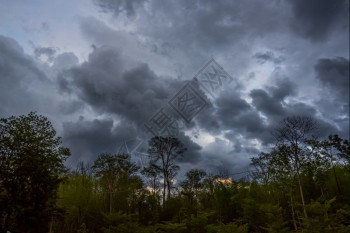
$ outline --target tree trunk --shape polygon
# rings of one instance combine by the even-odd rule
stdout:
[[[303,190],[300,177],[299,170],[299,165],[298,148],[298,143],[296,140],[295,145],[294,153],[295,159],[296,169],[298,182],[300,194],[302,202],[303,209],[304,215],[306,219],[308,218],[306,209],[305,204],[304,196],[303,194]]]
[[[8,209],[7,214],[7,216],[5,216],[3,232],[5,232],[6,233],[8,229],[9,221],[9,219],[12,213],[11,209]]]
[[[335,167],[336,166],[332,165],[333,167],[333,171],[336,183],[338,192],[338,194],[341,194],[341,191],[337,176],[336,174]]]
[[[49,228],[49,233],[50,233],[54,232],[52,231],[53,225],[53,218],[52,216],[50,221]]]
[[[112,201],[113,197],[112,186],[113,185],[109,184],[109,212],[111,215],[112,211],[113,199]]]
[[[297,177],[299,186],[300,194],[302,202],[303,210],[305,218],[308,218],[306,209],[305,204],[303,192],[303,190],[300,178],[299,172],[297,169]]]
[[[294,208],[292,195],[293,195],[291,192],[291,206],[292,214],[293,224],[295,231],[298,231],[298,229],[295,218],[295,213]]]
[[[167,199],[171,198],[170,197],[170,195],[171,185],[169,179],[167,179],[167,191],[168,189],[167,195]]]
[[[164,172],[163,186],[163,205],[164,207],[165,199],[166,185],[166,176]]]

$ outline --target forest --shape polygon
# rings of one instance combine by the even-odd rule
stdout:
[[[313,118],[305,116],[291,116],[283,119],[273,132],[274,144],[268,152],[261,152],[251,157],[252,179],[236,180],[223,172],[208,172],[206,168],[194,167],[186,172],[185,177],[179,178],[180,160],[186,151],[184,144],[177,138],[157,136],[150,139],[148,145],[149,164],[143,168],[136,165],[128,154],[100,153],[91,164],[80,162],[75,169],[67,169],[63,162],[70,156],[69,148],[62,146],[62,139],[58,137],[50,121],[45,117],[32,112],[27,115],[0,119],[0,232],[18,232],[93,233],[134,233],[149,232],[200,233],[259,232],[263,233],[310,232],[350,232],[350,142],[334,134],[322,138],[317,136],[317,123]]]

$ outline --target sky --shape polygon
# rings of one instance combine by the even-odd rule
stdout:
[[[338,134],[344,138],[349,138],[349,1],[343,0],[260,0],[242,1],[134,0],[31,0],[0,0],[0,118],[19,116],[34,111],[47,117],[53,124],[64,145],[70,148],[72,156],[65,163],[72,168],[80,161],[91,163],[102,153],[116,153],[124,151],[127,146],[136,162],[145,163],[147,141],[152,135],[144,126],[165,110],[166,117],[177,122],[177,136],[188,149],[180,163],[182,173],[191,168],[201,168],[210,171],[224,170],[230,174],[245,174],[249,169],[250,158],[270,149],[274,141],[271,132],[285,117],[298,115],[315,117],[319,125],[318,136],[322,138],[330,134]],[[180,107],[180,98],[197,99],[202,96],[201,101],[193,104],[205,104],[186,121],[170,104]],[[215,78],[217,87],[214,98],[194,78],[205,77],[219,71]],[[201,70],[210,61],[209,66]]]

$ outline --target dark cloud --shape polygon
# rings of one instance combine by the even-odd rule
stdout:
[[[281,56],[276,57],[274,53],[270,51],[266,51],[268,52],[261,53],[261,52],[254,54],[254,56],[253,57],[257,59],[260,64],[264,64],[265,62],[269,62],[269,61],[274,63],[275,64],[279,64],[285,60],[285,58]]]
[[[144,1],[131,1],[127,3],[122,1],[99,0],[95,2],[104,10],[113,12],[118,14],[124,11],[129,15],[138,15],[134,22],[140,22],[139,27],[139,32],[153,39],[151,49],[158,54],[166,54],[170,56],[180,47],[193,49],[198,47],[205,48],[208,52],[212,52],[217,49],[230,47],[235,42],[240,43],[240,40],[248,36],[255,37],[260,37],[271,31],[276,30],[280,24],[279,17],[284,16],[275,10],[275,2],[271,3],[267,3],[263,1],[255,1],[253,5],[244,1],[233,2],[229,1],[188,1],[184,0],[178,1],[162,1],[156,0],[141,4]],[[148,25],[143,23],[148,21]]]
[[[125,145],[127,145],[129,153],[132,153],[132,159],[139,163],[140,161],[140,152],[143,156],[143,159],[147,160],[147,156],[145,157],[148,147],[148,141],[151,137],[145,134],[142,130],[134,126],[131,122],[125,121],[118,123],[111,119],[102,119],[86,120],[82,117],[76,122],[65,122],[63,125],[63,139],[64,145],[68,146],[71,150],[72,155],[69,159],[68,164],[74,165],[79,161],[93,162],[100,153],[112,153],[127,152]],[[202,157],[200,152],[201,147],[195,143],[187,136],[182,133],[178,137],[184,144],[187,149],[181,161],[183,163],[198,163]]]
[[[135,14],[135,8],[142,4],[146,0],[94,0],[94,2],[104,10],[108,12],[109,11],[110,11],[117,15],[123,12],[124,12],[129,16],[131,16]]]
[[[252,106],[239,96],[234,93],[228,94],[227,92],[225,95],[221,95],[216,101],[217,111],[215,115],[216,119],[220,122],[222,132],[223,131],[228,130],[232,130],[236,133],[244,135],[248,138],[258,138],[263,140],[262,137],[266,130],[263,120],[260,116],[258,112]]]
[[[275,87],[267,87],[268,91],[260,89],[252,90],[250,94],[252,98],[252,102],[255,107],[259,111],[267,118],[268,122],[265,129],[265,135],[272,131],[279,123],[284,118],[290,116],[310,116],[318,122],[319,126],[318,130],[316,134],[321,137],[325,137],[330,134],[338,133],[342,134],[342,130],[338,129],[335,125],[323,119],[315,107],[305,103],[301,102],[292,102],[288,103],[284,101],[284,99],[295,92],[290,89],[294,85],[287,81],[286,83],[282,82],[282,90],[285,86],[284,91],[280,91]],[[272,137],[265,137],[263,135],[258,138],[262,139],[262,138],[266,140],[265,143],[272,142]]]
[[[223,130],[232,129],[239,129],[240,132],[255,132],[261,130],[262,125],[261,119],[251,106],[236,93],[232,92],[225,92],[217,98],[212,106],[202,112],[198,116],[195,120],[199,127],[206,130],[212,134],[216,135],[221,134]]]
[[[265,91],[260,89],[256,89],[251,91],[250,96],[252,97],[253,101],[253,105],[260,111],[269,116],[273,115],[277,115],[279,116],[284,114],[283,106],[282,105],[280,101],[281,100],[275,99],[271,96]]]
[[[72,155],[70,159],[71,161],[76,162],[81,160],[84,161],[90,161],[97,157],[98,154],[106,152],[113,152],[116,146],[115,135],[113,131],[113,121],[107,119],[103,120],[99,120],[87,121],[82,118],[77,122],[67,122],[63,124],[63,128],[64,132],[63,134],[64,144],[70,148]]]
[[[39,82],[47,83],[48,80],[45,74],[38,68],[33,59],[24,53],[23,50],[15,40],[0,35],[0,100],[2,111],[6,114],[20,114],[27,113],[31,111],[38,110],[39,106],[35,104],[39,99],[38,94],[34,94],[30,87],[32,83],[36,84]]]
[[[201,152],[202,147],[195,143],[194,143],[190,137],[185,135],[181,133],[179,136],[179,140],[184,143],[184,145],[187,149],[188,150],[184,153],[184,157],[181,160],[181,162],[195,164],[200,162],[203,158]]]
[[[127,140],[146,139],[150,138],[142,125],[162,107],[166,107],[169,99],[213,56],[236,81],[236,86],[230,85],[189,123],[184,126],[179,137],[188,149],[182,162],[183,167],[219,167],[230,170],[240,168],[249,163],[249,158],[272,142],[270,131],[284,117],[294,115],[310,115],[320,122],[322,135],[337,132],[349,136],[348,97],[349,77],[348,45],[348,33],[347,1],[266,1],[260,0],[248,1],[174,0],[170,1],[152,0],[115,1],[107,0],[93,0],[98,9],[112,14],[114,18],[107,17],[93,18],[91,14],[80,17],[80,28],[67,27],[70,32],[81,31],[83,42],[73,49],[79,52],[79,57],[71,52],[59,54],[60,49],[66,51],[68,47],[46,47],[37,43],[32,56],[25,54],[16,41],[0,36],[0,114],[5,116],[37,110],[41,114],[50,115],[63,135],[64,143],[72,149],[72,163],[82,160],[91,161],[101,152],[117,152],[120,145]],[[38,22],[47,22],[53,37],[56,31],[50,20],[43,19]],[[192,141],[191,134],[196,135],[194,140],[201,140],[201,147]],[[147,141],[141,148],[147,151]],[[79,37],[72,36],[73,46],[77,44],[73,41]],[[25,42],[25,37],[17,40]],[[313,43],[300,37],[310,39]],[[61,39],[51,39],[56,42]]]
[[[63,53],[56,56],[53,61],[53,69],[59,71],[66,70],[75,66],[79,64],[79,61],[77,57],[72,53]]]
[[[72,122],[63,122],[63,143],[70,148],[72,155],[68,161],[70,164],[74,164],[79,161],[93,162],[100,153],[118,153],[123,143],[129,140],[139,138],[145,138],[141,131],[132,124],[128,122],[122,122],[108,118],[88,120],[81,116],[78,121]],[[145,141],[143,146],[147,145],[147,141]],[[137,156],[132,159],[138,160]]]
[[[317,119],[319,117],[316,117],[317,111],[314,107],[307,104],[300,102],[296,102],[298,103],[292,103],[285,106],[286,112],[284,117],[292,115],[304,115],[313,117]]]
[[[344,98],[349,97],[349,60],[342,57],[331,59],[319,59],[316,65],[315,64],[316,78],[322,82],[322,84],[333,89],[333,91],[340,94]]]
[[[1,80],[4,81],[12,81],[7,84],[19,84],[15,82],[23,80],[30,80],[31,78],[45,80],[46,78],[44,73],[39,69],[37,67],[33,60],[29,56],[24,54],[23,50],[16,41],[10,38],[6,37],[0,35],[0,39],[1,63]]]
[[[76,111],[81,108],[83,103],[90,105],[94,111],[104,114],[111,114],[120,121],[114,129],[112,120],[95,120],[91,122],[83,120],[75,123],[64,123],[64,136],[74,149],[75,157],[79,158],[84,155],[76,155],[81,152],[82,147],[90,155],[86,158],[92,158],[104,148],[110,152],[114,147],[114,152],[117,152],[115,145],[131,138],[148,138],[151,136],[146,134],[143,124],[160,108],[166,104],[169,97],[170,90],[178,90],[184,82],[171,80],[158,76],[151,70],[147,64],[139,64],[134,68],[126,70],[124,66],[123,61],[119,53],[113,47],[101,47],[93,51],[90,55],[88,61],[80,65],[65,71],[58,76],[58,84],[62,92],[78,97],[80,101],[67,103],[66,101],[62,103],[61,109],[68,114]],[[182,162],[194,163],[200,160],[201,156],[200,153],[201,147],[193,142],[190,138],[182,133],[180,133],[179,138],[185,145],[187,150]],[[94,141],[95,136],[100,139]]]
[[[251,148],[241,148],[244,144],[235,137],[235,144],[239,145],[240,149],[236,149],[232,150],[232,146],[228,144],[228,142],[219,138],[216,138],[215,141],[206,146],[206,150],[203,153],[203,160],[199,164],[208,171],[216,174],[221,172],[225,172],[232,175],[236,170],[241,171],[247,168],[247,166],[250,162],[250,157],[255,151],[251,150]]]
[[[41,57],[39,56],[45,55],[49,61],[52,61],[54,58],[55,53],[56,55],[57,48],[51,47],[35,47],[34,50],[34,55],[37,57]]]
[[[259,89],[255,89],[250,92],[250,97],[252,97],[252,103],[258,111],[259,111],[269,118],[281,117],[286,116],[286,109],[283,107],[286,106],[285,102],[285,98],[296,95],[297,90],[297,86],[293,83],[288,80],[290,79],[277,79],[274,86],[269,86],[265,88],[268,90]]]
[[[95,50],[91,53],[87,62],[60,75],[59,80],[59,84],[62,90],[70,92],[74,91],[80,99],[93,107],[96,111],[112,113],[122,117],[123,119],[132,121],[141,124],[154,114],[159,107],[166,103],[166,99],[168,96],[168,84],[172,82],[159,77],[149,68],[147,64],[140,64],[136,67],[129,70],[125,70],[119,53],[113,47],[102,47]]]
[[[331,120],[337,127],[341,136],[348,138],[349,136],[349,104],[350,100],[349,91],[350,86],[349,79],[349,60],[342,57],[338,57],[333,59],[326,58],[322,59],[319,59],[314,68],[316,73],[316,77],[319,81],[321,85],[322,89],[322,96],[316,103],[318,108],[323,114],[325,118]]]
[[[215,134],[220,134],[221,129],[220,124],[220,122],[216,115],[216,111],[217,109],[213,106],[211,106],[205,109],[196,116],[195,120],[199,127],[204,129],[211,133],[212,134],[217,135]]]
[[[65,100],[65,101],[60,102],[59,107],[60,112],[64,114],[64,115],[76,113],[78,111],[83,109],[84,108],[84,104],[82,102],[78,101],[71,100],[69,101]]]
[[[295,96],[297,93],[297,88],[298,88],[296,84],[291,82],[288,78],[283,78],[285,79],[277,79],[276,82],[275,86],[269,86],[268,89],[271,93],[272,97],[282,101],[285,100],[283,99],[289,96]]]
[[[306,38],[308,38],[314,41],[321,41],[327,38],[329,34],[334,28],[334,24],[341,23],[348,21],[348,5],[347,1],[343,0],[310,0],[306,1],[302,0],[290,0],[290,5],[291,4],[294,16],[291,23],[293,29],[300,35]]]

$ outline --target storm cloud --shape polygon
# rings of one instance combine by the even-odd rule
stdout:
[[[35,111],[50,118],[66,146],[71,149],[72,155],[67,162],[71,167],[81,160],[91,163],[102,152],[118,153],[126,142],[144,141],[139,150],[145,152],[147,148],[147,141],[152,135],[145,130],[144,125],[159,109],[169,107],[168,101],[213,57],[233,78],[232,84],[225,84],[215,97],[206,99],[207,105],[189,122],[182,125],[178,136],[188,149],[181,162],[182,174],[188,168],[199,167],[210,170],[221,169],[234,173],[249,167],[250,157],[268,149],[274,141],[270,132],[284,117],[298,115],[311,116],[319,122],[319,137],[336,133],[349,138],[349,2],[344,0],[301,1],[196,1],[179,0],[181,1],[139,0],[127,1],[93,0],[72,6],[71,2],[63,0],[57,10],[46,4],[32,6],[24,3],[22,9],[12,2],[1,8],[0,23],[0,117],[24,114]],[[42,7],[42,15],[33,15],[34,7]],[[177,120],[183,120],[179,114],[173,113],[172,117]],[[44,24],[47,30],[41,30]]]
[[[291,0],[290,3],[292,7],[293,13],[293,18],[291,24],[292,27],[295,31],[297,33],[304,37],[309,38],[314,41],[325,40],[330,33],[338,26],[337,23],[340,23],[340,27],[345,27],[347,23],[345,23],[349,16],[348,11],[349,6],[348,1],[344,0],[324,0],[320,1],[314,0],[309,1],[297,0]]]

